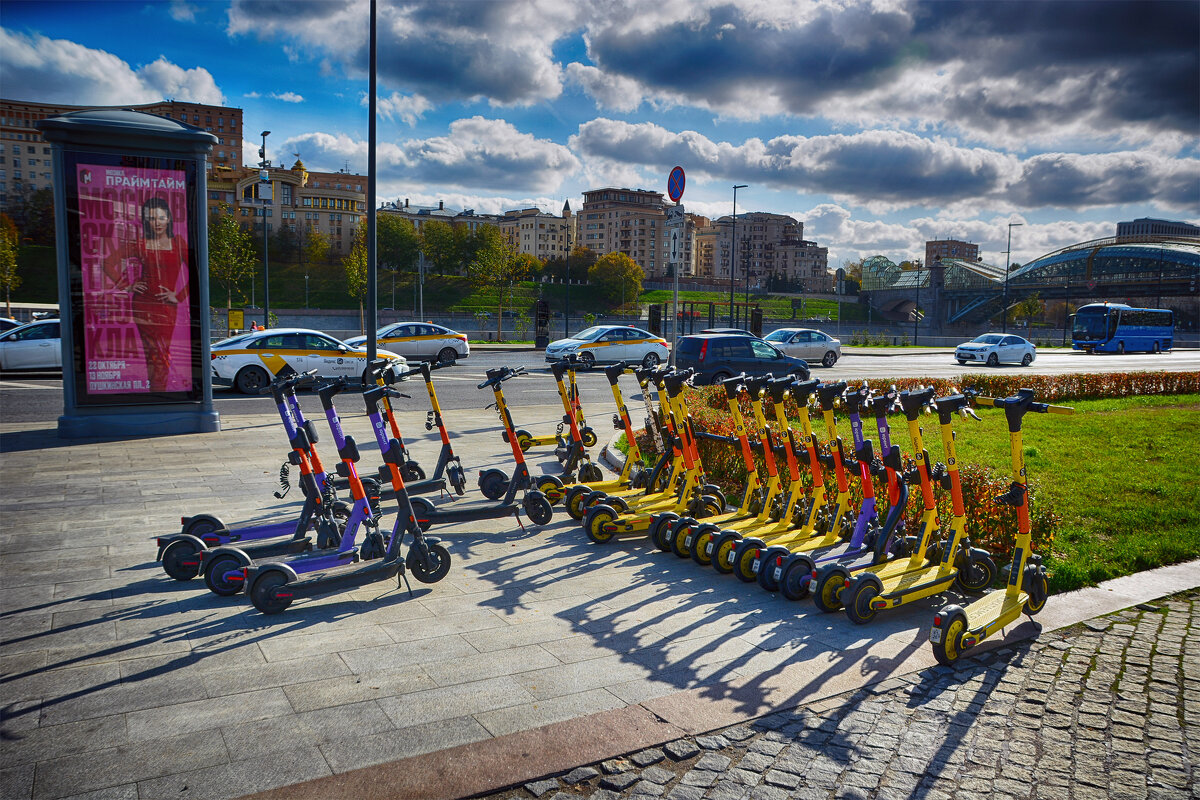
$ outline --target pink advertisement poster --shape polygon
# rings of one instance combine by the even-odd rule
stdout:
[[[186,176],[183,171],[82,164],[77,167],[84,317],[86,390],[91,395],[175,392],[192,390]]]

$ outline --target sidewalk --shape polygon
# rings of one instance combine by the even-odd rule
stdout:
[[[818,704],[874,685],[883,695],[909,684],[931,687],[950,673],[936,670],[924,636],[934,600],[861,628],[821,614],[809,603],[794,604],[648,548],[637,538],[595,547],[563,513],[541,530],[505,519],[442,531],[454,559],[448,578],[429,586],[414,583],[412,596],[393,582],[293,605],[280,616],[263,617],[242,597],[218,599],[197,582],[173,582],[154,561],[153,535],[178,531],[180,514],[216,511],[231,522],[276,517],[297,511],[296,491],[282,502],[270,498],[286,448],[269,417],[226,417],[222,433],[119,441],[59,441],[50,428],[0,424],[6,505],[0,515],[0,684],[3,688],[0,785],[2,798],[227,798],[274,789],[277,797],[458,797],[500,790],[731,726],[799,718],[779,711]],[[1050,601],[1035,648],[1053,647],[1052,631],[1200,585],[1200,564],[1191,562]],[[471,485],[479,468],[510,468],[492,416],[448,415]],[[428,467],[438,446],[417,400],[399,416],[411,449]],[[642,788],[676,792],[694,761],[661,762]],[[550,433],[562,410],[552,404],[526,407],[534,435]],[[378,459],[364,415],[345,418],[369,465]],[[1037,631],[1025,621],[997,641],[1006,652],[1031,652],[1019,642]],[[1180,725],[1194,739],[1196,686],[1190,670]],[[558,466],[546,451],[535,451],[534,474]],[[765,772],[755,800],[777,797]],[[588,415],[605,420],[612,410],[599,403]],[[725,786],[719,777],[705,792],[717,799]],[[1160,702],[1158,683],[1148,689],[1151,704]],[[599,775],[585,786],[598,794]]]

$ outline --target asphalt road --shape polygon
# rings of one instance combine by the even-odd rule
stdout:
[[[1072,352],[1043,351],[1031,367],[1005,366],[993,369],[981,366],[958,366],[949,350],[875,348],[849,351],[833,368],[813,367],[813,376],[823,379],[853,379],[899,377],[953,377],[974,371],[1022,374],[1068,374],[1072,373],[1152,370],[1189,371],[1200,370],[1200,350],[1177,350],[1168,354],[1090,355]],[[434,373],[439,400],[444,410],[473,410],[479,412],[493,400],[491,393],[476,389],[488,368],[504,365],[529,367],[529,376],[506,382],[504,391],[519,423],[521,406],[557,403],[557,392],[541,351],[478,351],[454,367]],[[6,375],[0,378],[0,418],[7,422],[44,422],[52,426],[62,411],[62,381],[58,376]],[[275,414],[269,398],[244,396],[222,388],[214,394],[215,409],[224,414]],[[597,403],[607,409],[611,404],[609,389],[601,372],[578,374],[584,404]],[[411,405],[401,410],[423,410],[428,407],[423,386],[410,383]],[[306,412],[320,413],[317,399],[309,393],[303,404]],[[640,398],[629,382],[623,383],[628,401]],[[345,403],[348,413],[359,411]]]

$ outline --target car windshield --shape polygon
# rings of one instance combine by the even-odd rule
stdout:
[[[1003,337],[997,334],[986,334],[975,338],[972,342],[984,344],[999,344]]]
[[[764,337],[764,341],[775,342],[785,342],[789,340],[792,334],[792,331],[785,329],[779,329],[771,333]]]
[[[241,334],[218,342],[212,346],[212,348],[229,347],[244,341],[250,337],[245,334]]]
[[[606,332],[609,328],[601,326],[594,326],[581,331],[570,338],[585,341],[593,341]]]

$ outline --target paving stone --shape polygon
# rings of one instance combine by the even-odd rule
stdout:
[[[639,767],[646,767],[659,762],[665,757],[663,751],[657,748],[650,748],[638,752],[629,757],[632,762]]]
[[[640,776],[635,772],[625,772],[607,775],[601,779],[599,784],[602,788],[620,791],[624,790],[638,781]]]
[[[692,757],[700,752],[700,748],[692,741],[685,739],[680,739],[667,744],[662,748],[668,756],[677,761],[681,761]]]
[[[641,778],[645,781],[660,785],[665,785],[675,778],[674,773],[660,767],[654,766],[642,771]]]
[[[600,768],[606,774],[612,774],[624,772],[630,769],[630,762],[623,759],[610,759],[601,763]]]
[[[635,784],[631,789],[629,793],[630,797],[634,798],[643,797],[660,797],[666,790],[666,786],[662,784],[658,784],[648,781],[642,780]]]
[[[723,780],[710,789],[705,795],[706,800],[743,800],[748,797],[751,787],[731,781]]]
[[[697,769],[708,770],[720,773],[725,771],[729,766],[732,761],[730,757],[713,753],[707,753],[700,758],[694,766]]]
[[[729,745],[729,740],[725,737],[721,735],[712,735],[708,736],[696,737],[696,744],[700,747],[707,750],[721,750]]]
[[[546,779],[525,784],[524,788],[536,797],[541,797],[542,795],[559,788],[559,782],[555,779]]]
[[[799,775],[787,772],[783,772],[778,770],[768,770],[763,777],[763,782],[768,785],[782,787],[788,789],[794,788],[799,785],[801,778]]]
[[[680,778],[680,785],[709,787],[714,785],[718,781],[719,774],[713,771],[698,769],[691,769]]]
[[[600,772],[594,768],[585,766],[573,770],[563,777],[563,781],[569,785],[577,784],[598,776]]]
[[[701,800],[706,792],[706,787],[687,785],[680,785],[671,790],[666,796],[667,800]]]
[[[775,760],[772,756],[757,752],[751,751],[744,755],[738,763],[738,766],[743,769],[759,772],[766,770]]]
[[[619,800],[620,796],[618,792],[609,789],[603,788],[589,795],[589,800]]]

